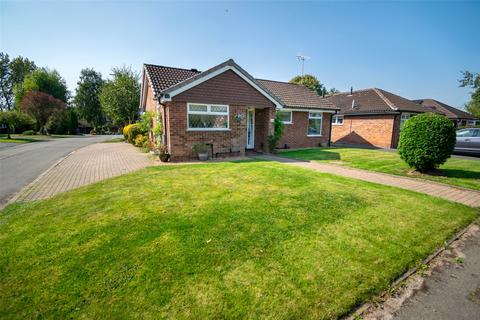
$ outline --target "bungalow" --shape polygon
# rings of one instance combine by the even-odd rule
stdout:
[[[191,147],[199,142],[209,145],[211,158],[232,155],[244,155],[247,149],[259,152],[268,152],[268,137],[274,132],[274,120],[276,113],[280,114],[285,124],[285,132],[278,146],[293,148],[324,145],[329,144],[331,115],[338,110],[331,102],[317,95],[304,86],[281,82],[255,79],[231,59],[203,72],[193,69],[186,69],[146,64],[143,67],[140,109],[144,111],[157,111],[157,121],[161,121],[163,128],[162,142],[166,147],[173,161],[189,160],[196,157]]]
[[[427,112],[425,108],[415,102],[378,88],[367,89],[336,94],[329,96],[328,100],[341,109],[332,119],[332,132],[331,134],[332,142],[337,145],[358,145],[383,148],[396,148],[398,143],[401,124],[415,114]]]
[[[480,119],[467,112],[458,109],[450,106],[437,100],[431,99],[418,99],[413,101],[427,108],[435,110],[443,114],[447,117],[453,121],[456,127],[473,126],[480,125]]]

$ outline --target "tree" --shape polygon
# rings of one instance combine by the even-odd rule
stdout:
[[[69,94],[65,80],[64,80],[55,69],[51,71],[46,69],[37,69],[30,74],[26,76],[22,84],[16,87],[15,92],[15,105],[21,105],[22,100],[26,94],[32,91],[36,91],[45,93],[54,97],[66,103],[68,99]]]
[[[293,78],[288,82],[293,83],[300,84],[304,85],[313,91],[320,95],[323,95],[326,90],[324,87],[315,76],[309,74],[305,74],[303,77],[298,75]]]
[[[10,65],[10,60],[8,54],[1,52],[0,55],[0,110],[8,110],[12,108],[13,104],[13,90],[11,78]]]
[[[480,74],[468,71],[462,71],[463,79],[459,79],[460,87],[469,87],[475,89],[471,93],[471,99],[467,102],[466,106],[466,110],[475,116],[480,118]]]
[[[340,93],[340,91],[335,88],[331,88],[328,92],[328,94],[331,94],[329,95]]]
[[[452,121],[443,115],[432,113],[425,113],[413,117],[407,120],[403,125],[400,134],[400,138],[398,150],[401,157],[408,165],[421,172],[426,172],[430,170],[436,169],[450,157],[453,151],[456,141],[456,131]]]
[[[104,81],[100,73],[92,69],[81,69],[80,78],[76,85],[78,85],[74,99],[74,103],[77,108],[79,116],[92,124],[94,128],[96,128],[105,124],[105,117],[102,110],[99,97]]]
[[[64,112],[66,108],[65,102],[53,96],[43,92],[37,91],[30,91],[25,94],[20,105],[20,109],[24,112],[29,115],[36,120],[37,128],[39,132],[47,134],[45,126],[49,120],[52,116],[59,112]]]
[[[113,79],[107,81],[103,86],[100,95],[100,101],[103,111],[118,125],[122,125],[133,123],[137,115],[140,92],[139,76],[129,68],[124,67],[113,69]]]
[[[11,139],[10,134],[15,132],[15,128],[21,126],[33,125],[36,121],[26,114],[21,112],[17,110],[10,110],[8,111],[4,111],[0,112],[0,124],[6,126],[7,130],[7,139]]]
[[[0,53],[0,109],[8,110],[13,108],[14,88],[22,83],[26,75],[36,69],[34,62],[20,56],[10,61],[8,54],[4,53]]]
[[[59,112],[54,113],[49,119],[46,125],[46,127],[49,133],[60,134],[70,134],[72,135],[77,133],[78,123],[78,118],[76,108],[68,107],[67,109]]]

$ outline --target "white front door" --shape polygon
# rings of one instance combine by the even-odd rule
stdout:
[[[246,118],[246,124],[247,122],[246,129],[246,149],[253,149],[254,147],[254,136],[255,116],[255,109],[251,108],[252,109],[247,109]]]

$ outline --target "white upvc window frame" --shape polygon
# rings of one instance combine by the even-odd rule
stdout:
[[[293,124],[293,111],[287,110],[279,110],[276,112],[281,113],[289,113],[290,115],[290,120],[288,121],[283,121],[282,119],[282,123],[285,124]]]
[[[230,116],[229,112],[230,110],[229,105],[218,104],[196,103],[187,103],[187,131],[230,131]],[[190,114],[207,115],[217,115],[226,116],[227,118],[227,128],[190,128],[190,124],[189,117]],[[192,105],[198,105],[207,106],[207,111],[190,111],[190,106]],[[227,108],[227,112],[212,112],[211,109],[213,107],[225,107]]]
[[[307,136],[310,137],[320,137],[322,136],[323,124],[323,112],[315,112],[310,111],[309,113],[308,111],[308,117],[307,132]],[[319,120],[320,120],[320,133],[318,134],[309,134],[308,129],[309,131],[309,125],[310,119]],[[319,116],[314,116],[311,114],[319,114]]]
[[[332,125],[335,125],[340,126],[344,124],[344,115],[332,115]],[[339,119],[341,119],[341,123],[338,122]]]
[[[400,127],[402,127],[405,122],[413,116],[415,115],[411,113],[401,113],[400,120]],[[405,115],[405,119],[404,117]]]

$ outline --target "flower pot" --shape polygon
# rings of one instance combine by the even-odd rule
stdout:
[[[170,159],[170,154],[166,153],[160,153],[159,156],[160,161],[163,162],[168,162]]]
[[[208,160],[208,152],[204,152],[206,153],[198,153],[198,156],[200,161],[204,161]]]

